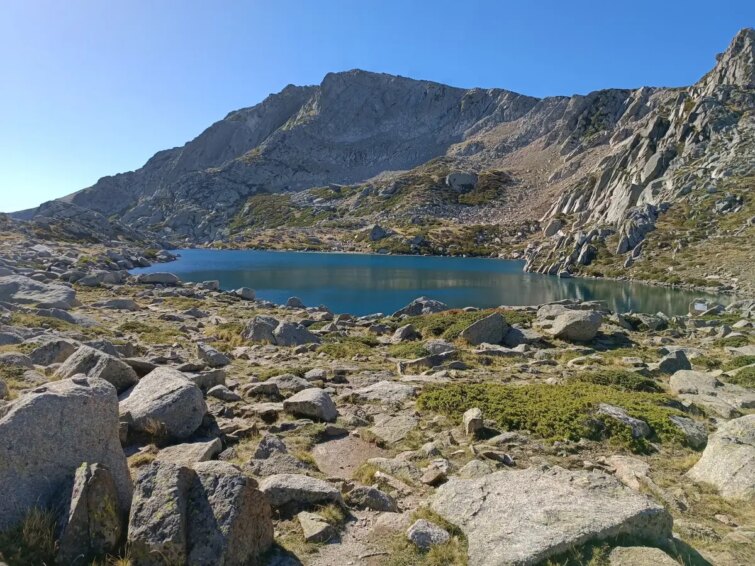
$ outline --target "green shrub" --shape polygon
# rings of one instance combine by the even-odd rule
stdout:
[[[755,367],[746,367],[732,376],[724,378],[727,382],[751,389],[755,389]]]
[[[55,534],[56,522],[54,512],[37,509],[31,509],[17,526],[0,534],[0,555],[11,566],[16,566],[36,564],[53,564],[55,552]]]
[[[729,371],[743,367],[748,365],[755,364],[755,355],[745,355],[743,356],[739,356],[732,359],[724,364],[723,369],[725,371]]]
[[[423,357],[429,355],[430,353],[421,342],[407,342],[405,343],[390,345],[388,348],[388,354],[393,357],[408,359],[413,359]]]
[[[572,378],[572,381],[608,386],[627,391],[652,392],[658,393],[663,391],[661,387],[654,381],[631,371],[615,369],[604,370],[582,374]]]
[[[486,317],[495,312],[499,312],[509,324],[522,323],[529,323],[533,318],[534,314],[523,311],[494,309],[475,311],[470,312],[456,309],[452,309],[438,313],[410,317],[401,324],[411,324],[422,333],[424,338],[439,337],[450,340],[456,339],[465,328],[473,323]]]
[[[580,382],[555,385],[539,383],[516,386],[489,383],[467,384],[449,384],[423,392],[418,399],[418,407],[422,410],[434,411],[458,420],[467,409],[478,407],[503,430],[528,430],[536,435],[549,440],[609,439],[636,452],[645,452],[650,447],[645,439],[632,439],[630,428],[595,412],[599,404],[604,403],[621,407],[630,415],[646,422],[660,441],[682,441],[682,434],[669,420],[669,416],[684,414],[669,406],[671,399],[663,394],[621,390],[616,387]]]
[[[356,355],[362,355],[366,356],[371,354],[373,348],[380,344],[374,337],[325,337],[326,343],[319,347],[318,352],[324,353],[332,358],[343,359],[351,358]]]

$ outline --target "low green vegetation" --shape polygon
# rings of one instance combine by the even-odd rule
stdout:
[[[379,345],[378,340],[372,337],[365,336],[361,337],[326,337],[327,342],[320,346],[318,351],[337,359],[350,359],[356,355],[367,356],[371,354],[373,348]]]
[[[745,355],[736,357],[730,360],[723,365],[723,371],[729,371],[753,364],[755,364],[755,355]]]
[[[683,414],[670,406],[670,398],[663,394],[640,391],[628,391],[618,387],[587,382],[574,381],[556,385],[539,383],[516,386],[488,383],[446,385],[423,392],[418,399],[418,406],[421,410],[437,412],[458,420],[467,409],[478,407],[503,430],[528,430],[536,435],[549,440],[607,440],[637,452],[645,452],[649,449],[648,440],[632,438],[630,427],[597,413],[598,405],[604,403],[622,408],[631,416],[646,422],[660,442],[681,442],[682,436],[669,420],[670,416]],[[620,378],[620,383],[627,384],[627,378]],[[605,378],[606,383],[613,378]]]
[[[276,228],[282,226],[297,227],[310,226],[321,220],[328,218],[329,214],[314,208],[304,207],[299,207],[293,204],[289,194],[269,194],[265,193],[255,195],[249,198],[243,208],[230,223],[231,230],[235,232],[248,228],[262,229],[267,228]]]
[[[653,380],[644,377],[634,372],[617,369],[607,369],[596,372],[591,372],[579,375],[571,378],[572,382],[588,383],[613,387],[625,391],[633,391],[642,392],[659,393],[663,391],[661,387]]]
[[[185,338],[184,334],[178,329],[168,325],[149,324],[139,321],[133,320],[122,323],[118,326],[118,330],[125,333],[134,333],[138,335],[141,342],[149,344],[170,344],[181,338]]]
[[[734,375],[723,378],[727,382],[751,389],[755,389],[755,367],[746,367],[739,371]]]
[[[455,340],[466,327],[486,317],[495,312],[499,312],[509,324],[528,323],[532,321],[534,314],[522,311],[497,309],[482,310],[470,312],[454,309],[433,314],[410,317],[403,321],[402,324],[411,324],[426,338],[438,337],[450,340]]]
[[[388,348],[388,354],[393,357],[407,359],[413,359],[423,357],[429,355],[430,353],[421,342],[406,342],[404,343],[390,345]]]

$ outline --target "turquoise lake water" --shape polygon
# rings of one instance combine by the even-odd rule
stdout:
[[[291,296],[299,296],[307,306],[326,305],[335,312],[362,315],[379,312],[392,313],[415,298],[424,295],[444,302],[453,307],[493,307],[503,305],[534,305],[562,299],[603,300],[615,311],[656,312],[661,311],[669,315],[686,313],[691,300],[702,295],[693,292],[618,281],[573,278],[567,279],[522,272],[523,262],[482,258],[466,258],[237,250],[214,250],[182,249],[178,261],[134,270],[134,273],[170,271],[187,281],[219,280],[223,289],[250,287],[256,290],[258,298],[282,304]]]

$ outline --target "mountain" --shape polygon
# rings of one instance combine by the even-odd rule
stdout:
[[[184,146],[159,152],[138,170],[101,179],[94,185],[61,199],[58,206],[88,210],[139,231],[150,231],[176,242],[350,249],[355,239],[377,250],[441,253],[501,253],[526,256],[528,269],[557,274],[622,275],[672,282],[675,276],[643,263],[643,258],[681,253],[681,248],[716,238],[724,249],[730,236],[752,242],[750,197],[755,163],[755,30],[741,30],[710,72],[689,88],[607,89],[584,95],[540,99],[498,89],[459,89],[436,83],[356,70],[326,75],[320,86],[288,86],[255,106],[232,112]],[[706,248],[700,275],[705,277],[711,251]],[[366,239],[359,230],[380,224]],[[39,209],[17,214],[33,220]],[[737,271],[731,278],[749,278],[752,273]]]

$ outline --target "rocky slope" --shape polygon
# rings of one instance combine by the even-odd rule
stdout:
[[[458,89],[435,83],[361,71],[328,74],[318,86],[288,87],[253,107],[232,112],[184,146],[160,152],[137,171],[105,178],[61,201],[119,220],[136,231],[150,230],[177,243],[333,249],[365,249],[412,253],[500,254],[527,258],[529,270],[555,274],[617,275],[672,283],[687,280],[752,291],[755,275],[742,261],[726,261],[730,250],[752,251],[753,236],[751,192],[755,162],[755,30],[743,29],[705,77],[689,88],[608,89],[583,95],[539,99],[497,89]],[[675,270],[677,255],[687,251],[694,260]],[[644,248],[643,242],[657,227],[661,232],[653,244]],[[19,218],[38,218],[40,210],[18,213]],[[727,271],[719,272],[722,257]]]
[[[34,564],[194,564],[460,566],[475,564],[711,564],[730,566],[753,563],[755,475],[755,301],[738,301],[726,307],[695,301],[686,316],[614,314],[599,302],[568,301],[531,307],[450,310],[442,303],[421,297],[392,315],[357,316],[304,306],[296,297],[279,306],[257,298],[252,288],[220,291],[216,281],[186,284],[168,272],[131,277],[122,268],[145,262],[149,251],[133,244],[60,242],[27,233],[27,224],[8,223],[0,240],[0,561],[11,566]]]

